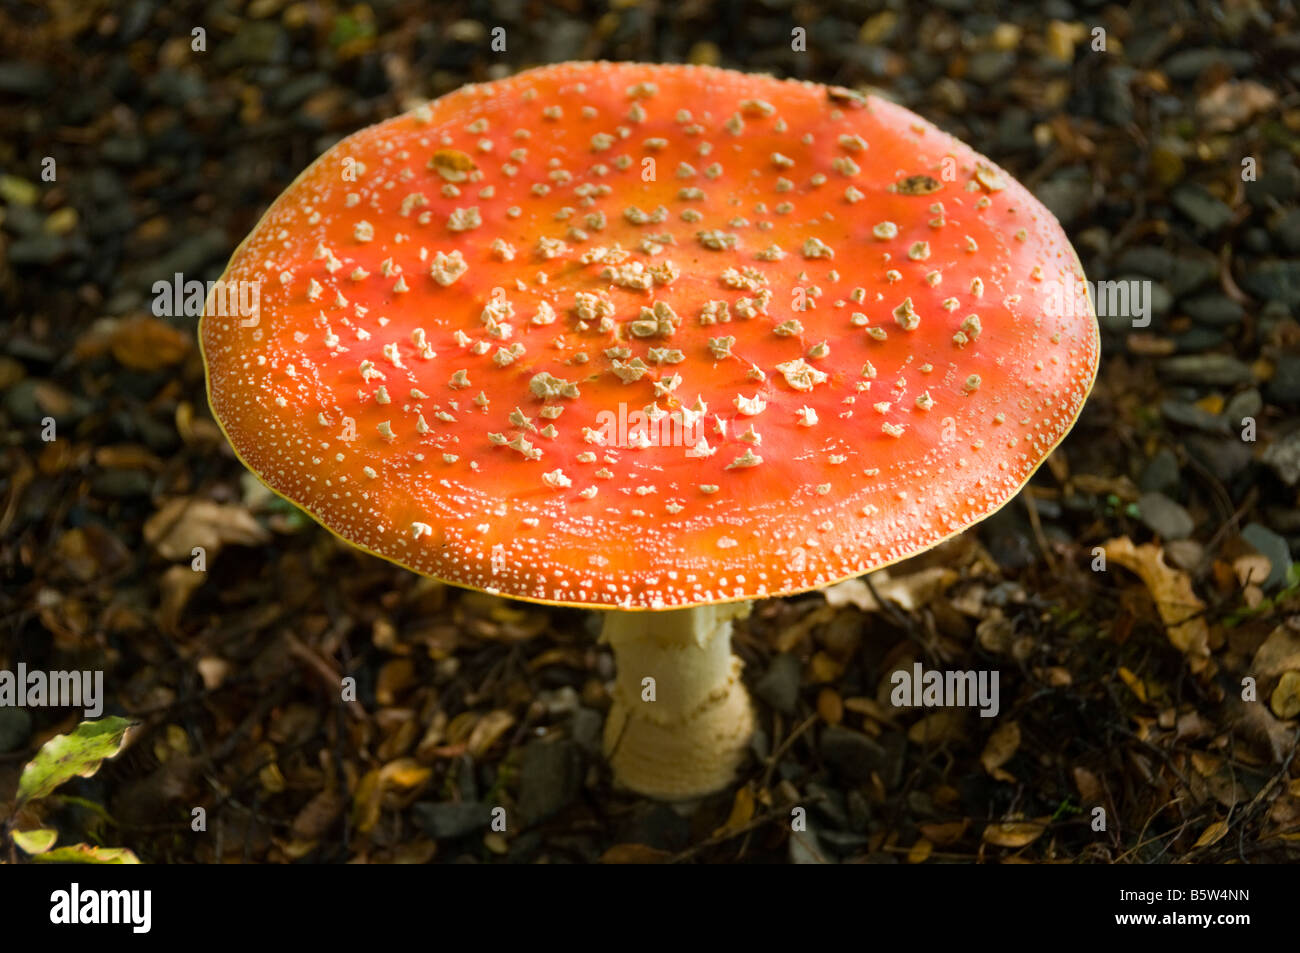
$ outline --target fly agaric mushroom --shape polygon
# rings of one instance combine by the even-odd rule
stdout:
[[[466,88],[343,139],[288,187],[234,254],[223,281],[262,282],[258,315],[205,314],[200,333],[213,411],[241,460],[265,482],[348,542],[412,570],[461,586],[535,602],[606,610],[604,632],[619,669],[605,736],[616,780],[634,791],[673,800],[724,788],[745,754],[753,717],[729,634],[752,600],[823,587],[914,555],[966,529],[1010,500],[1073,425],[1096,375],[1099,333],[1078,260],[1057,221],[1017,181],[968,147],[900,106],[845,90],[697,66],[565,63]]]

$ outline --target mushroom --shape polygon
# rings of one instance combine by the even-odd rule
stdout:
[[[669,800],[725,788],[747,751],[754,717],[729,640],[751,601],[822,587],[908,558],[966,529],[1010,500],[1072,427],[1097,373],[1098,329],[1077,257],[1054,217],[1004,170],[901,106],[846,90],[696,66],[566,62],[469,87],[352,135],[326,152],[283,193],[233,255],[222,282],[261,282],[258,315],[205,313],[200,332],[211,405],[238,457],[266,483],[351,544],[432,578],[516,599],[599,610],[619,668],[604,740],[618,783]]]

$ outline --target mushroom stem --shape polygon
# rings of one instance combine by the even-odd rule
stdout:
[[[739,677],[743,663],[730,652],[732,620],[748,616],[752,603],[744,602],[653,612],[607,611],[601,638],[612,646],[618,670],[612,705],[605,727],[604,746],[618,784],[637,793],[665,800],[687,799],[716,792],[729,784],[741,762],[753,730],[753,715],[749,697]]]

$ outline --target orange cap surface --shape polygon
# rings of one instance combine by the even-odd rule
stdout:
[[[345,139],[320,158],[278,199],[232,258],[223,281],[261,281],[257,316],[205,314],[200,333],[214,413],[242,460],[267,483],[347,541],[428,576],[521,599],[607,608],[671,608],[802,591],[869,571],[924,550],[989,515],[1014,495],[1073,425],[1097,373],[1098,331],[1077,258],[1057,221],[1019,183],[968,147],[901,107],[846,91],[704,67],[572,62],[461,90]]]

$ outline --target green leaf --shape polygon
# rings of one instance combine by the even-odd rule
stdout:
[[[114,716],[96,721],[84,721],[70,734],[56,736],[48,741],[24,768],[19,783],[15,808],[19,807],[27,801],[47,796],[62,784],[75,776],[90,777],[97,771],[102,761],[115,755],[121,750],[126,732],[134,723],[124,718]]]
[[[139,859],[127,848],[99,848],[84,844],[59,848],[33,856],[34,861],[46,863],[98,864],[140,864]]]
[[[37,828],[29,831],[14,831],[11,836],[15,844],[26,853],[34,855],[44,853],[52,847],[57,839],[57,832],[52,829]]]

